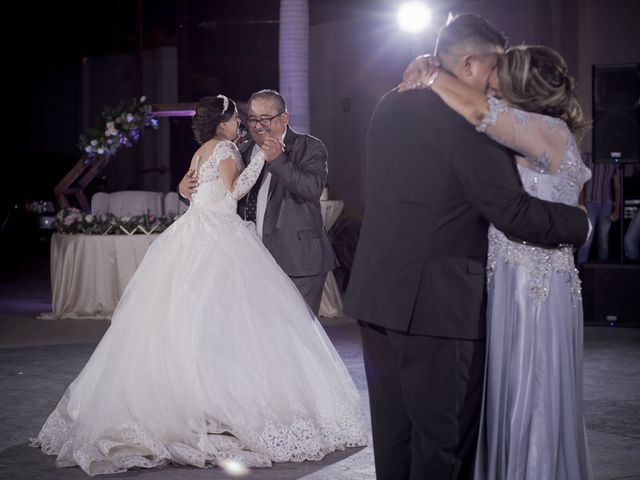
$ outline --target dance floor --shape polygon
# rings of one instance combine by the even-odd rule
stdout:
[[[0,479],[79,479],[88,477],[78,468],[58,469],[54,467],[54,459],[27,445],[28,437],[34,437],[69,383],[79,372],[108,326],[107,321],[65,320],[37,320],[37,314],[49,308],[48,272],[43,267],[31,266],[23,271],[0,275]],[[597,480],[640,480],[640,329],[624,329],[588,327],[585,332],[585,388],[586,418],[594,475]],[[371,446],[331,454],[322,461],[293,464],[278,464],[269,469],[253,470],[245,478],[260,480],[287,480],[294,479],[317,480],[371,480],[375,478]],[[362,408],[368,418],[367,395],[359,335],[355,322],[347,317],[321,321],[346,364],[362,395]],[[217,468],[202,470],[193,467],[169,466],[161,469],[133,471],[105,478],[170,479],[225,479],[232,478]]]

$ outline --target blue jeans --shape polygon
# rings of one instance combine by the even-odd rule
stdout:
[[[614,207],[612,203],[598,203],[586,202],[586,207],[588,211],[588,217],[594,229],[593,235],[579,248],[577,260],[579,265],[587,262],[592,242],[595,237],[597,237],[598,255],[598,260],[607,260],[609,251],[609,234],[611,223],[610,216]]]
[[[626,257],[636,261],[640,260],[640,209],[635,214],[628,228],[624,238],[625,250]]]

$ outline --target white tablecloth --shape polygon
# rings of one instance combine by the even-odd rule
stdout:
[[[54,233],[51,240],[52,315],[43,315],[43,318],[110,318],[126,286],[145,254],[148,247],[159,235],[69,235]]]
[[[42,314],[41,318],[75,318],[80,319],[110,318],[127,284],[140,263],[148,247],[160,235],[67,235],[55,233],[52,237],[51,248],[52,314]],[[332,317],[341,315],[342,301],[333,273],[329,272],[324,288],[319,315]],[[321,206],[326,230],[330,229],[342,210],[343,204],[338,201],[322,201]]]
[[[341,295],[334,277],[333,272],[329,272],[326,279],[323,291],[320,308],[320,316],[333,317],[342,316],[342,300]],[[329,231],[339,216],[343,209],[344,205],[342,201],[330,200],[321,200],[321,207],[325,229]]]

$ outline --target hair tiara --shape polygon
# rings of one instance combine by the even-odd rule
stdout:
[[[224,95],[220,94],[215,98],[219,98],[222,99],[223,103],[222,115],[223,114],[224,114],[228,108],[229,106],[229,99]]]

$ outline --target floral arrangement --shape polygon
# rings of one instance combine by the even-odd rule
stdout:
[[[102,213],[95,215],[87,214],[76,208],[66,208],[59,211],[56,217],[55,226],[58,232],[65,234],[84,234],[107,235],[127,234],[125,235],[159,233],[163,231],[177,219],[178,215],[159,216],[149,213],[140,215],[119,217],[111,213]]]
[[[130,105],[122,104],[115,108],[105,108],[102,114],[105,123],[97,125],[81,136],[78,146],[84,153],[87,158],[91,160],[104,156],[114,155],[121,146],[131,147],[139,138],[143,130],[147,127],[157,129],[158,123],[151,111],[151,106],[145,104],[146,97],[142,95],[139,99],[135,98]]]

